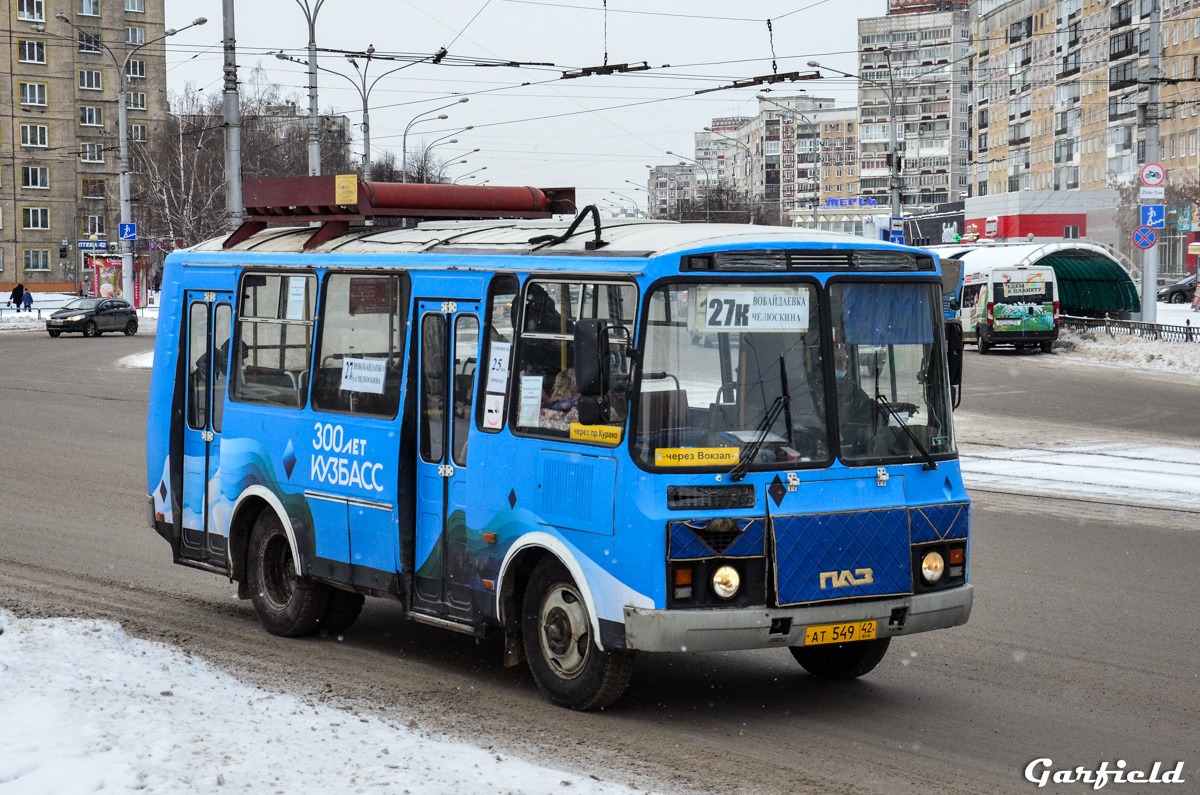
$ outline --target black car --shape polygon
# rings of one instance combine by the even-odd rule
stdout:
[[[87,337],[95,337],[105,332],[122,332],[127,335],[137,334],[138,321],[134,308],[124,300],[112,298],[83,298],[72,301],[61,309],[53,313],[46,321],[47,331],[51,337],[56,337],[65,332],[78,332]]]
[[[1157,294],[1158,301],[1175,304],[1192,303],[1197,287],[1197,276],[1194,274],[1178,282],[1159,288]]]

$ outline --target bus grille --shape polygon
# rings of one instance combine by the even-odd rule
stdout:
[[[669,510],[705,510],[753,508],[755,504],[755,488],[751,485],[732,485],[728,486],[669,486],[667,490],[667,502]]]

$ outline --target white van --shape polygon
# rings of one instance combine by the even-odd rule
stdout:
[[[1011,266],[991,265],[971,267],[973,257],[967,256],[964,260],[965,273],[958,317],[962,324],[964,341],[976,343],[981,354],[986,354],[995,345],[1011,345],[1018,349],[1038,347],[1044,352],[1051,352],[1059,330],[1059,302],[1056,290],[1055,273],[1050,266],[1022,265]]]

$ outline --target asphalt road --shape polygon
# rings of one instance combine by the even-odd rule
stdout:
[[[804,674],[785,651],[641,656],[626,698],[603,714],[573,714],[545,703],[525,669],[502,669],[500,646],[401,621],[396,606],[375,599],[345,637],[284,640],[264,633],[228,581],[170,564],[168,545],[145,526],[143,447],[149,373],[115,368],[119,357],[149,349],[151,336],[51,339],[39,334],[0,334],[0,606],[25,615],[79,615],[117,619],[133,634],[178,645],[256,683],[415,725],[609,780],[675,792],[980,793],[1037,791],[1020,774],[1031,760],[1046,756],[1065,769],[1124,759],[1133,768],[1185,760],[1185,779],[1200,781],[1195,737],[1200,715],[1196,693],[1200,644],[1195,516],[994,496],[976,499],[971,572],[978,593],[972,621],[962,628],[897,640],[876,672],[857,682],[825,685]],[[1096,391],[1107,390],[1122,402],[1133,385],[1107,371],[1055,370],[997,357],[967,369],[982,383],[1009,383],[1007,368],[1016,367],[1020,381],[1055,393],[985,396],[968,390],[974,410],[1018,418],[1031,406],[1075,424],[1104,411]],[[1184,415],[1195,394],[1168,378],[1135,385],[1153,411],[1133,417],[1135,425]]]

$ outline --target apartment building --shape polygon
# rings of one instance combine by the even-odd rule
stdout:
[[[647,184],[648,196],[647,214],[649,218],[670,219],[679,217],[681,203],[695,201],[698,196],[697,175],[700,171],[698,167],[692,164],[673,163],[650,167]]]
[[[160,38],[164,32],[164,0],[0,0],[9,48],[5,82],[9,99],[0,124],[0,291],[20,281],[34,290],[75,291],[77,284],[86,283],[92,255],[105,256],[104,243],[110,241],[114,258],[120,214],[119,136],[117,102],[120,78],[103,47],[109,47],[121,61],[135,46]],[[125,80],[131,148],[149,140],[167,113],[164,47],[160,44],[141,48],[128,62]],[[56,18],[61,9],[80,30]]]
[[[889,123],[894,110],[898,153],[901,159],[901,204],[908,212],[960,199],[970,185],[970,17],[965,0],[940,0],[936,2],[908,2],[893,0],[886,16],[859,20],[859,146],[858,191],[884,205],[890,202],[891,152]]]

